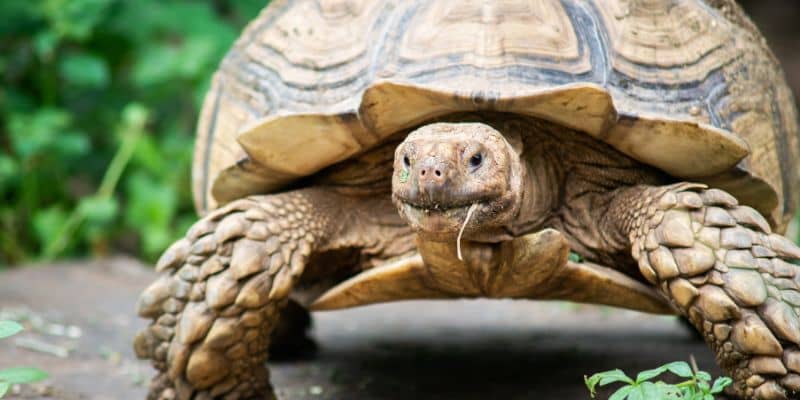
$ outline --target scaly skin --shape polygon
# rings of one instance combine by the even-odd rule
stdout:
[[[190,399],[215,398],[224,395],[231,398],[273,398],[265,363],[270,335],[292,287],[303,271],[306,260],[324,232],[329,221],[322,216],[308,218],[307,213],[314,208],[306,195],[296,192],[285,195],[253,197],[237,201],[211,214],[194,225],[183,239],[174,244],[158,262],[157,269],[163,271],[161,277],[142,294],[138,306],[139,315],[153,319],[154,323],[138,334],[134,345],[138,356],[152,359],[160,374],[153,380],[149,399]]]
[[[265,362],[273,328],[278,327],[277,336],[304,334],[303,308],[295,324],[281,316],[291,290],[301,276],[312,253],[331,249],[362,247],[372,256],[379,256],[389,248],[383,240],[398,242],[397,237],[408,233],[408,229],[374,223],[366,227],[360,225],[358,210],[363,208],[377,217],[383,209],[393,212],[388,196],[383,196],[383,201],[347,197],[325,189],[311,188],[276,195],[254,196],[236,201],[211,213],[193,226],[186,235],[167,250],[156,266],[161,275],[140,297],[138,311],[140,316],[152,319],[151,325],[136,336],[134,346],[138,357],[151,359],[159,374],[153,379],[149,396],[150,400],[227,399],[274,399]],[[333,273],[337,265],[325,265],[327,271]],[[408,251],[395,244],[394,251]],[[343,209],[343,203],[354,207]]]
[[[621,190],[614,201],[627,210],[620,219],[621,229],[628,233],[632,246],[632,252],[644,277],[659,288],[701,333],[715,353],[719,364],[734,381],[732,389],[735,395],[747,399],[764,400],[798,398],[800,389],[800,269],[786,260],[800,259],[800,249],[784,237],[770,233],[770,227],[764,218],[750,207],[739,205],[734,197],[718,189],[708,189],[703,185],[683,183],[664,187],[638,186]]]

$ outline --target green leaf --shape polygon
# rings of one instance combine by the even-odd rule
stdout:
[[[34,213],[32,223],[36,236],[44,249],[48,247],[51,242],[57,240],[59,234],[67,222],[68,215],[59,205],[39,210]]]
[[[622,382],[627,383],[632,385],[636,383],[626,375],[623,371],[619,369],[607,371],[600,373],[601,377],[599,384],[600,386],[604,386],[611,383],[618,382]]]
[[[36,368],[24,367],[18,367],[14,368],[11,368],[0,370],[0,380],[14,384],[33,383],[47,378],[48,374]]]
[[[0,154],[0,193],[1,193],[12,186],[12,182],[16,180],[19,176],[19,166],[15,159],[7,155]]]
[[[0,398],[3,398],[8,391],[9,391],[11,384],[7,382],[0,381]]]
[[[104,59],[88,53],[82,52],[65,56],[60,60],[59,65],[61,77],[70,84],[81,87],[92,88],[102,88],[108,85],[110,78],[110,73]]]
[[[595,374],[590,377],[588,377],[584,375],[584,381],[586,386],[590,392],[590,396],[593,398],[595,397],[596,389],[597,384],[598,384],[600,379],[600,375],[599,374]]]
[[[94,28],[102,19],[111,0],[43,0],[41,8],[49,22],[52,30],[62,37],[78,40],[83,40],[88,39]]]
[[[636,378],[636,382],[639,383],[649,380],[661,374],[667,370],[666,365],[655,369],[646,370],[639,373]]]
[[[710,374],[704,371],[697,371],[696,375],[695,376],[699,381],[703,381],[707,382],[711,381],[712,378],[711,378]]]
[[[608,400],[622,400],[626,398],[633,390],[638,389],[634,386],[623,386],[617,390],[610,396]]]
[[[14,335],[20,332],[24,329],[20,324],[14,321],[6,320],[2,320],[0,323],[0,339],[6,338]]]
[[[639,386],[639,391],[641,392],[644,399],[662,399],[662,392],[657,385],[651,382],[642,382]]]
[[[635,387],[636,390],[632,390],[628,395],[627,399],[630,400],[648,400],[650,399],[644,398],[642,393],[639,387]]]
[[[732,379],[728,377],[720,377],[715,380],[712,387],[710,391],[711,394],[721,393],[724,389],[726,387],[732,383]]]
[[[680,377],[687,378],[694,377],[694,374],[690,366],[686,362],[682,361],[678,361],[667,364],[662,366],[672,373]]]
[[[56,151],[60,150],[53,146],[58,137],[69,125],[71,121],[71,115],[64,110],[52,108],[43,108],[29,114],[13,114],[9,120],[9,130],[12,146],[21,159],[25,160],[38,153],[43,153],[51,150]]]
[[[79,212],[83,214],[87,222],[95,224],[109,222],[117,215],[119,207],[117,201],[112,197],[106,197],[92,196],[81,199],[78,206]]]

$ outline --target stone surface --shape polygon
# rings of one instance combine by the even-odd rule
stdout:
[[[359,399],[426,399],[456,398],[467,400],[493,398],[519,400],[532,398],[576,400],[588,398],[582,375],[617,368],[636,372],[693,354],[702,368],[718,376],[712,353],[685,328],[674,319],[609,308],[553,302],[496,301],[456,301],[406,302],[315,314],[315,337],[321,349],[314,359],[270,364],[272,379],[281,400]],[[136,316],[134,306],[139,292],[154,280],[152,272],[129,260],[110,261],[15,269],[0,273],[0,311],[24,306],[47,319],[81,327],[83,334],[78,340],[26,331],[20,338],[33,338],[75,349],[64,359],[18,347],[12,341],[0,340],[0,369],[20,365],[40,366],[53,376],[48,381],[22,389],[23,398],[44,399],[143,400],[147,382],[155,371],[145,362],[134,359],[132,337],[146,322]],[[52,391],[52,397],[40,396],[42,388]],[[600,398],[607,398],[611,391],[600,391]],[[235,346],[228,351],[245,351]]]

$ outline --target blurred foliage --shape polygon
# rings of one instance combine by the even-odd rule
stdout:
[[[190,168],[195,120],[212,72],[240,30],[265,4],[265,0],[192,1],[170,0],[32,0],[28,1],[0,1],[0,198],[0,265],[53,256],[98,255],[120,250],[153,259],[196,218],[191,202]]]

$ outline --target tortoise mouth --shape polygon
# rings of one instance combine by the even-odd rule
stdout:
[[[425,234],[430,239],[447,240],[456,236],[463,227],[470,233],[480,229],[483,224],[487,210],[491,209],[492,200],[475,200],[468,202],[462,202],[450,204],[419,204],[396,198],[396,203],[400,214],[409,224],[414,231]]]
[[[455,211],[461,210],[465,211],[474,204],[485,205],[495,199],[488,196],[479,197],[474,199],[464,200],[460,200],[446,203],[434,201],[429,201],[418,199],[410,199],[399,195],[395,195],[396,200],[400,203],[404,205],[425,213],[449,213]]]

